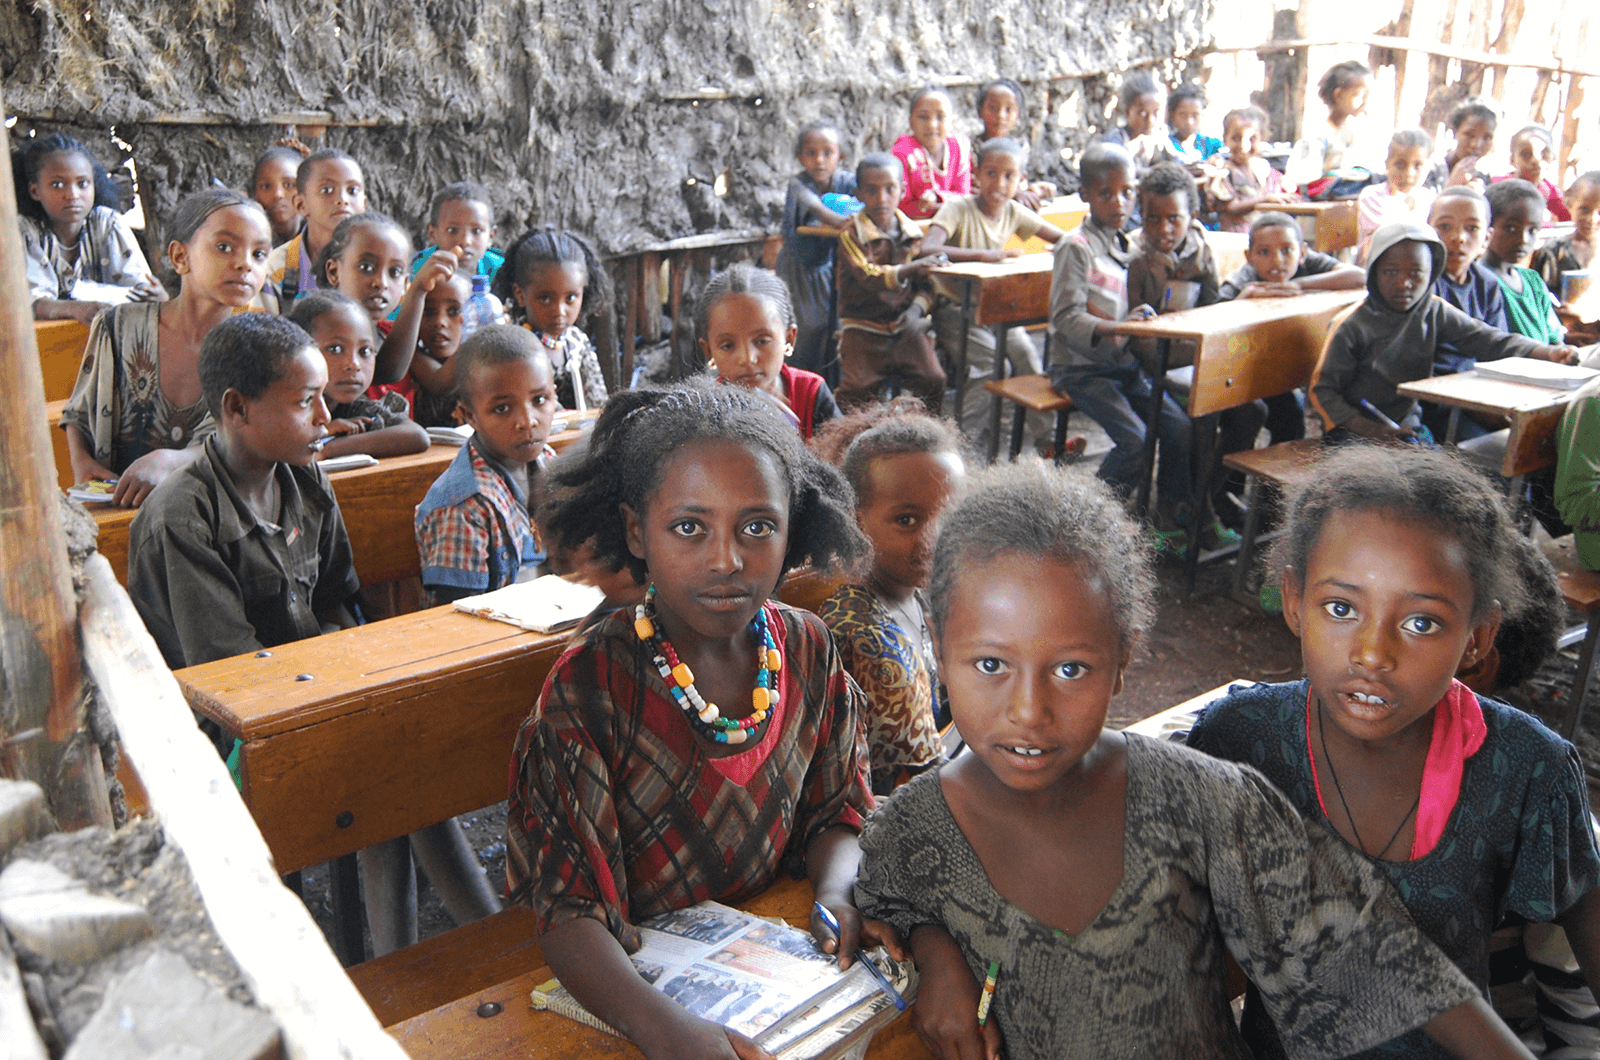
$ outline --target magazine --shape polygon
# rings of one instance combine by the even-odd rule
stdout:
[[[899,1014],[896,1004],[859,962],[841,973],[836,958],[819,950],[810,933],[781,922],[770,921],[714,902],[706,902],[640,923],[641,949],[631,957],[642,978],[693,1014],[735,1030],[783,1060],[829,1060],[862,1054],[873,1032]],[[553,1011],[615,1035],[615,1031],[586,1011],[553,978],[532,992],[533,1007]],[[898,963],[880,948],[867,954],[908,1002],[914,997],[916,978],[910,962]]]

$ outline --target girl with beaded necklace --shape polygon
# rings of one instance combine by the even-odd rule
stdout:
[[[766,1054],[743,1038],[689,1014],[641,979],[626,955],[638,946],[637,921],[710,899],[737,904],[770,886],[781,869],[805,872],[842,929],[836,946],[845,965],[862,937],[905,952],[887,926],[863,921],[851,900],[862,820],[872,808],[860,722],[861,699],[819,618],[770,600],[786,570],[806,561],[818,566],[854,559],[864,548],[844,478],[809,451],[771,403],[742,388],[690,383],[668,390],[626,390],[608,401],[584,451],[551,470],[555,488],[570,491],[544,527],[555,548],[590,544],[598,561],[629,568],[648,588],[644,603],[601,619],[558,661],[515,745],[508,819],[508,881],[513,899],[534,908],[548,964],[575,998],[651,1057],[756,1058]],[[813,929],[832,953],[834,940],[813,917]]]

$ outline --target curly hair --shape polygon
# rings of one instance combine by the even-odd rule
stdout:
[[[1270,134],[1270,121],[1266,113],[1254,105],[1228,111],[1221,122],[1225,137],[1233,124],[1247,124],[1255,126],[1262,140],[1268,139]]]
[[[969,455],[964,437],[951,421],[930,414],[923,402],[914,396],[902,395],[889,401],[864,406],[830,421],[817,431],[810,443],[813,451],[842,472],[854,491],[858,507],[870,499],[863,488],[871,462],[878,457],[911,453],[954,453],[966,460]]]
[[[594,555],[617,570],[626,565],[641,584],[649,580],[647,565],[629,551],[621,504],[642,514],[653,500],[667,459],[678,450],[706,441],[731,441],[769,454],[783,471],[788,487],[789,527],[784,572],[808,562],[817,567],[849,564],[865,553],[867,546],[854,518],[854,495],[841,473],[807,449],[798,434],[765,397],[742,388],[692,379],[669,388],[620,391],[608,400],[582,451],[558,459],[549,473],[560,500],[542,529],[559,548],[574,549],[593,539]]]
[[[987,140],[980,146],[973,161],[974,168],[980,167],[990,155],[1000,154],[1008,156],[1015,160],[1021,169],[1026,153],[1026,147],[1017,140],[1007,137],[996,137]]]
[[[314,168],[321,162],[348,162],[361,172],[361,167],[358,161],[345,151],[335,148],[324,148],[306,155],[297,167],[296,174],[296,187],[302,195],[306,194]]]
[[[366,308],[358,302],[334,288],[322,287],[297,300],[284,317],[310,333],[317,319],[327,313],[343,309],[353,309],[369,327],[369,336],[376,342],[377,338],[374,330],[370,330],[370,320]]]
[[[858,161],[855,173],[858,184],[863,183],[863,173],[871,168],[894,173],[903,186],[904,180],[904,170],[903,165],[897,156],[887,152],[871,152],[866,154]]]
[[[1456,106],[1449,114],[1446,124],[1452,133],[1457,132],[1466,121],[1472,118],[1477,118],[1487,123],[1491,132],[1497,128],[1499,117],[1496,109],[1484,100],[1476,98],[1469,98]]]
[[[1586,185],[1600,190],[1600,170],[1592,170],[1580,174],[1572,182],[1565,194],[1568,199],[1577,197],[1581,188]]]
[[[308,152],[286,144],[274,144],[261,151],[255,158],[251,172],[250,185],[253,191],[263,166],[272,161],[281,160],[291,163],[296,171]]]
[[[1373,73],[1365,64],[1355,60],[1348,60],[1334,65],[1323,74],[1318,83],[1318,97],[1329,107],[1333,106],[1335,93],[1354,84],[1358,79],[1370,79]]]
[[[1432,150],[1433,146],[1432,138],[1422,129],[1402,129],[1394,132],[1391,137],[1388,147],[1388,154],[1391,158],[1396,149],[1403,148],[1420,148],[1426,152]]]
[[[806,139],[815,133],[829,133],[843,155],[843,140],[842,133],[838,125],[832,121],[822,120],[815,120],[802,125],[796,134],[793,151],[794,157],[798,159],[804,147]]]
[[[1542,191],[1529,182],[1516,177],[1512,177],[1491,184],[1484,194],[1488,203],[1491,223],[1518,202],[1525,202],[1536,205],[1541,209],[1546,208],[1546,199]]]
[[[1298,244],[1304,244],[1304,234],[1297,220],[1291,215],[1278,211],[1265,211],[1258,214],[1249,229],[1249,245],[1253,245],[1258,232],[1277,227],[1292,231]]]
[[[460,202],[484,206],[493,218],[493,203],[489,191],[481,184],[470,181],[461,181],[446,185],[434,194],[430,201],[429,212],[429,224],[438,225],[442,207],[447,203]]]
[[[520,305],[513,288],[528,285],[539,268],[548,265],[576,265],[583,270],[583,323],[611,320],[614,293],[610,274],[592,243],[577,232],[546,226],[528,231],[509,248],[493,285],[493,292],[509,309],[514,323],[527,318],[527,307]],[[602,358],[613,349],[615,344],[608,341],[609,335],[592,334]]]
[[[94,205],[120,210],[120,192],[104,167],[95,156],[82,142],[59,133],[52,133],[29,140],[12,154],[13,177],[19,214],[48,225],[49,219],[41,203],[28,192],[29,186],[36,181],[46,161],[55,156],[77,154],[86,159],[91,167],[95,192]]]
[[[1148,72],[1139,71],[1130,73],[1124,77],[1118,92],[1119,109],[1125,113],[1139,98],[1149,95],[1160,95],[1163,89]]]
[[[229,316],[208,332],[198,353],[197,369],[204,399],[213,416],[220,422],[223,418],[222,400],[227,390],[234,390],[251,399],[258,398],[283,375],[287,361],[308,348],[320,354],[311,338],[301,326],[286,318],[267,313],[247,312]]]
[[[1137,170],[1130,154],[1120,145],[1097,141],[1087,147],[1079,160],[1078,170],[1082,191],[1088,195],[1105,180],[1111,172],[1120,170],[1130,174],[1130,181]]]
[[[1055,468],[1035,459],[992,467],[980,475],[964,498],[944,515],[934,556],[928,592],[931,619],[936,627],[943,627],[958,575],[972,566],[1010,553],[1077,565],[1086,583],[1102,587],[1124,647],[1129,646],[1153,624],[1155,583],[1147,536],[1106,484],[1080,471]]]
[[[375,211],[369,211],[344,218],[335,228],[329,240],[318,254],[313,265],[313,274],[320,286],[334,286],[327,280],[326,267],[327,263],[338,259],[347,249],[355,231],[364,226],[391,228],[399,234],[406,248],[405,257],[410,258],[411,241],[408,233],[388,215]]]
[[[1019,124],[1024,117],[1025,97],[1023,90],[1019,83],[1012,79],[1003,77],[990,80],[980,86],[976,95],[976,113],[982,118],[982,110],[990,94],[997,89],[1003,89],[1011,93],[1016,101]]]
[[[1503,617],[1494,643],[1500,658],[1495,681],[1496,689],[1513,688],[1528,679],[1556,652],[1567,616],[1558,576],[1552,565],[1540,549],[1526,534],[1514,533],[1510,541],[1511,560],[1515,565],[1514,577],[1526,590],[1527,605],[1519,615]]]
[[[1268,571],[1282,571],[1303,587],[1308,565],[1328,520],[1334,513],[1381,513],[1397,520],[1428,525],[1440,540],[1453,539],[1461,545],[1474,589],[1473,620],[1484,617],[1498,602],[1505,622],[1522,618],[1529,606],[1528,588],[1518,573],[1518,534],[1498,489],[1470,464],[1445,451],[1351,443],[1321,460],[1314,480],[1286,499],[1283,533],[1267,558]]]
[[[1162,196],[1183,193],[1189,206],[1191,216],[1197,215],[1202,208],[1198,186],[1186,166],[1173,162],[1165,162],[1151,167],[1139,181],[1138,192],[1142,211],[1148,196]]]
[[[908,113],[915,110],[916,106],[923,100],[934,95],[944,96],[953,113],[953,102],[947,88],[941,85],[930,83],[919,89],[912,95],[908,104]]]
[[[1166,113],[1169,119],[1177,107],[1185,102],[1192,101],[1198,102],[1203,109],[1207,102],[1204,90],[1198,85],[1187,82],[1173,90],[1168,96],[1166,104]]]

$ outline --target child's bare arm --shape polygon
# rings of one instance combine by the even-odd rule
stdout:
[[[936,925],[922,925],[911,933],[911,948],[920,979],[918,1002],[912,1013],[913,1027],[930,1053],[939,1060],[999,1060],[1001,1038],[996,1020],[989,1019],[981,1029],[977,1024],[977,1010],[982,988],[971,972],[956,942],[944,928]]]
[[[34,318],[39,321],[72,319],[88,326],[101,311],[112,308],[109,304],[100,302],[42,298],[33,303]]]
[[[837,228],[842,227],[850,221],[849,215],[836,212],[828,208],[815,192],[796,181],[797,199],[805,212],[813,215],[824,225]]]
[[[989,261],[995,262],[1018,256],[1022,253],[1018,249],[1000,250],[982,250],[957,246],[948,242],[949,235],[942,226],[935,224],[929,226],[922,240],[921,249],[925,255],[937,251],[943,253],[951,262]]]
[[[433,395],[443,395],[452,392],[456,385],[456,370],[454,357],[441,361],[425,351],[419,350],[414,356],[411,367],[411,375],[426,392]]]
[[[1367,278],[1364,270],[1354,265],[1341,263],[1338,267],[1328,272],[1306,277],[1293,281],[1302,291],[1325,290],[1355,290],[1365,287]]]
[[[379,384],[397,383],[408,373],[416,349],[426,294],[439,282],[452,276],[457,266],[457,257],[450,251],[436,250],[421,267],[406,290],[391,329],[376,355],[373,382]]]
[[[1423,1030],[1454,1056],[1468,1060],[1531,1060],[1532,1055],[1482,997],[1477,997],[1450,1010],[1424,1025]]]
[[[334,432],[340,435],[329,442],[322,449],[319,459],[361,453],[381,458],[422,452],[429,448],[430,441],[426,432],[420,425],[410,420],[384,427],[367,420],[353,421],[339,420],[329,424],[331,431],[337,424],[345,428]]]
[[[92,445],[78,426],[69,423],[64,427],[74,482],[79,483],[98,480],[108,481],[118,479],[117,474],[97,461],[93,455]]]
[[[825,829],[808,844],[806,852],[807,874],[812,884],[816,902],[828,908],[841,926],[837,940],[813,910],[810,929],[826,952],[836,953],[842,968],[851,965],[859,945],[884,945],[898,961],[908,957],[903,941],[893,927],[884,922],[864,919],[854,905],[853,890],[861,857],[858,834],[851,828],[838,825]]]
[[[1047,243],[1053,245],[1059,241],[1065,234],[1060,228],[1048,222],[1044,222],[1034,234]]]

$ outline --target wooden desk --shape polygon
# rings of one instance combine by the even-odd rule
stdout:
[[[1225,280],[1247,262],[1249,237],[1247,233],[1212,231],[1207,230],[1206,241],[1212,252],[1218,274],[1219,280]]]
[[[1070,232],[1079,227],[1088,214],[1088,205],[1076,195],[1060,196],[1042,204],[1038,212],[1043,219],[1065,233]],[[1049,252],[1052,246],[1036,236],[1024,241],[1013,237],[1006,245],[1020,248],[1027,254]]]
[[[1004,333],[1009,327],[1049,320],[1049,301],[1054,259],[1052,253],[1034,253],[1001,262],[958,262],[929,272],[937,292],[962,306],[962,329],[960,347],[949,377],[958,381],[966,379],[968,333],[973,326],[990,326],[996,335],[995,379],[1004,379],[1006,366]],[[957,382],[955,406],[951,414],[957,422],[961,418],[964,388]],[[992,432],[998,438],[1002,399],[994,397]]]
[[[1554,465],[1557,457],[1555,446],[1560,420],[1574,392],[1490,378],[1475,371],[1469,371],[1403,383],[1396,388],[1401,395],[1452,407],[1452,415],[1446,441],[1453,442],[1460,410],[1511,418],[1510,434],[1500,469],[1501,476],[1510,479]]]
[[[333,473],[329,476],[346,525],[358,575],[363,585],[379,585],[420,574],[420,559],[415,542],[414,512],[429,488],[455,457],[457,446],[434,445],[422,453],[381,459],[378,465]],[[95,505],[89,508],[100,530],[99,549],[111,563],[119,581],[126,584],[130,527],[137,510]],[[583,427],[599,413],[597,409],[583,415],[582,425],[552,435],[548,443],[559,452],[582,436]]]
[[[1311,248],[1327,254],[1335,254],[1341,250],[1355,247],[1358,242],[1358,212],[1356,199],[1325,202],[1304,202],[1273,205],[1270,209],[1294,215],[1300,223],[1306,242]]]
[[[89,327],[75,320],[57,320],[53,321],[36,321],[35,330],[46,400],[51,402],[65,400],[70,396],[79,371],[89,332]]]

